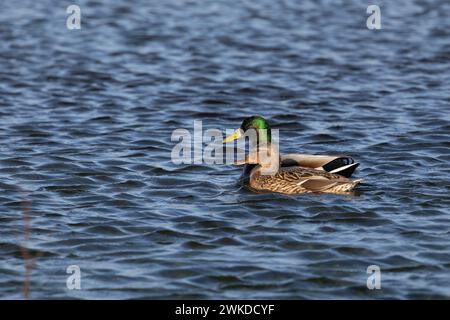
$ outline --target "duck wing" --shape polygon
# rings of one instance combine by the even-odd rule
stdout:
[[[255,170],[252,174],[250,181],[251,186],[258,189],[262,189],[291,194],[295,193],[310,192],[328,192],[332,190],[340,191],[343,190],[347,191],[352,189],[359,181],[355,182],[346,178],[341,175],[313,169],[296,166],[282,167],[276,175],[261,175],[260,170]]]
[[[359,163],[355,162],[353,158],[345,155],[339,156],[319,155],[297,154],[284,154],[280,156],[281,160],[281,167],[299,166],[308,168],[312,168],[317,170],[321,170],[332,173],[335,173],[345,177],[350,177],[359,165]]]

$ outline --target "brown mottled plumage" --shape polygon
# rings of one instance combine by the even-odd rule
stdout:
[[[256,190],[262,190],[290,194],[294,194],[310,192],[318,192],[342,194],[350,192],[362,180],[351,180],[337,174],[329,173],[325,171],[296,166],[286,167],[281,167],[275,175],[263,175],[261,172],[262,167],[258,165],[251,170],[248,182],[249,186]]]

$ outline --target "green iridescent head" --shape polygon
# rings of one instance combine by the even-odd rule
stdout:
[[[258,142],[271,142],[271,129],[267,121],[263,117],[259,116],[252,116],[244,119],[239,129],[234,133],[226,138],[225,138],[224,142],[232,141],[240,138],[246,131],[254,129],[258,134]]]

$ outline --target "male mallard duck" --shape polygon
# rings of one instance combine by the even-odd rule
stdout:
[[[247,133],[256,132],[256,145],[244,159],[234,164],[245,164],[242,176],[243,180],[253,189],[261,191],[269,191],[290,194],[310,192],[339,193],[348,193],[362,180],[352,180],[348,179],[359,164],[355,163],[353,159],[347,156],[318,156],[299,154],[292,154],[280,155],[277,145],[272,143],[272,133],[269,124],[262,116],[253,116],[243,120],[240,128],[222,141],[226,143],[248,135]]]

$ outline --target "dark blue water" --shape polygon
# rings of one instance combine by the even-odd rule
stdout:
[[[26,254],[38,257],[31,271],[29,299],[66,298],[290,298],[326,299],[359,298],[450,298],[450,182],[450,3],[446,1],[380,1],[382,30],[366,29],[366,1],[191,1],[187,0],[149,1],[75,1],[81,8],[81,30],[66,30],[66,8],[70,2],[21,0],[1,2],[0,9],[0,298],[24,298]],[[175,144],[170,138],[174,129],[185,128],[193,132],[193,120],[202,120],[204,128],[237,128],[245,116],[262,114],[280,133],[281,151],[324,154],[348,153],[362,164],[354,176],[365,180],[353,196],[254,194],[235,184],[241,169],[225,165],[174,165],[169,156]],[[68,290],[66,269],[70,264],[81,267],[81,290]],[[381,267],[381,290],[369,290],[366,286],[368,265]]]

